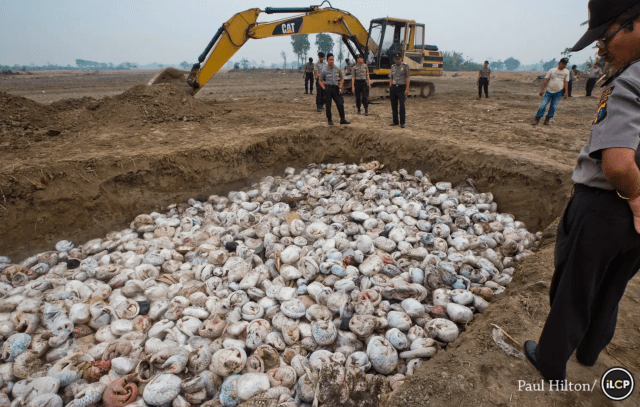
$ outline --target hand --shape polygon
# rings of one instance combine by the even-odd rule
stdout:
[[[567,99],[568,98],[568,94],[565,92],[563,96],[564,99]]]
[[[404,95],[407,96],[409,92],[409,88],[405,89]]]
[[[629,200],[628,199],[628,203],[632,211],[634,224],[635,228],[638,233],[640,233],[640,196],[637,197]]]
[[[350,88],[352,89],[352,93],[355,93],[355,88],[354,87]]]
[[[539,96],[543,96],[544,92],[542,90],[539,94]]]

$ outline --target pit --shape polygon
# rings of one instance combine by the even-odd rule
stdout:
[[[433,405],[462,404],[509,405],[513,400],[528,407],[548,403],[550,395],[561,404],[605,405],[607,401],[597,394],[518,394],[516,378],[533,382],[540,379],[532,367],[500,352],[490,340],[491,324],[499,325],[521,343],[538,336],[548,309],[548,286],[553,270],[553,222],[561,215],[571,191],[571,175],[579,149],[587,141],[596,99],[575,98],[562,104],[551,126],[531,127],[530,120],[537,107],[535,73],[498,73],[492,82],[491,99],[479,101],[475,98],[475,76],[464,74],[435,78],[436,94],[428,99],[410,99],[407,103],[407,129],[391,128],[388,100],[375,101],[370,107],[370,117],[356,116],[353,98],[344,98],[350,125],[328,127],[323,113],[317,113],[311,96],[302,95],[298,72],[222,72],[194,99],[186,98],[170,86],[151,88],[142,87],[153,73],[136,71],[127,73],[96,73],[85,75],[71,72],[3,78],[0,86],[0,129],[0,254],[18,262],[33,254],[53,249],[57,241],[64,239],[79,244],[129,226],[136,215],[162,210],[170,205],[248,187],[267,175],[281,175],[286,166],[301,169],[312,163],[358,163],[378,160],[390,170],[424,171],[432,180],[456,183],[471,177],[481,192],[492,192],[500,212],[512,214],[532,231],[545,231],[540,250],[520,263],[506,296],[497,299],[454,343],[427,363],[427,367],[379,403],[386,406],[417,404],[429,399]],[[631,282],[621,306],[618,330],[611,347],[592,370],[583,369],[570,360],[568,375],[589,384],[609,366],[623,364],[638,374],[637,333],[639,289],[637,279]]]

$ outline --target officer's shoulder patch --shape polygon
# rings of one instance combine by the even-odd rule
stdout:
[[[599,103],[596,117],[592,125],[596,125],[602,122],[606,118],[607,114],[607,104],[609,97],[612,93],[615,87],[616,86],[612,86],[604,91],[602,95]]]

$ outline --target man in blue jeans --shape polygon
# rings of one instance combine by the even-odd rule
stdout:
[[[532,124],[533,125],[539,124],[540,120],[544,115],[547,105],[551,104],[543,125],[549,125],[549,120],[554,117],[555,111],[559,102],[561,97],[567,98],[568,94],[568,84],[570,80],[570,72],[566,67],[568,62],[568,58],[562,58],[559,62],[558,67],[550,69],[546,75],[540,94],[543,98],[540,107]]]

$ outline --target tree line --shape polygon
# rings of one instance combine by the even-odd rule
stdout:
[[[76,66],[68,65],[49,64],[43,65],[36,65],[32,63],[28,65],[22,65],[16,64],[12,65],[4,65],[0,64],[0,70],[6,73],[14,71],[24,71],[22,72],[41,70],[70,70],[74,69],[83,70],[89,69],[96,70],[122,70],[138,68],[138,64],[129,62],[123,62],[117,65],[110,63],[103,63],[94,61],[79,59],[75,59]]]

